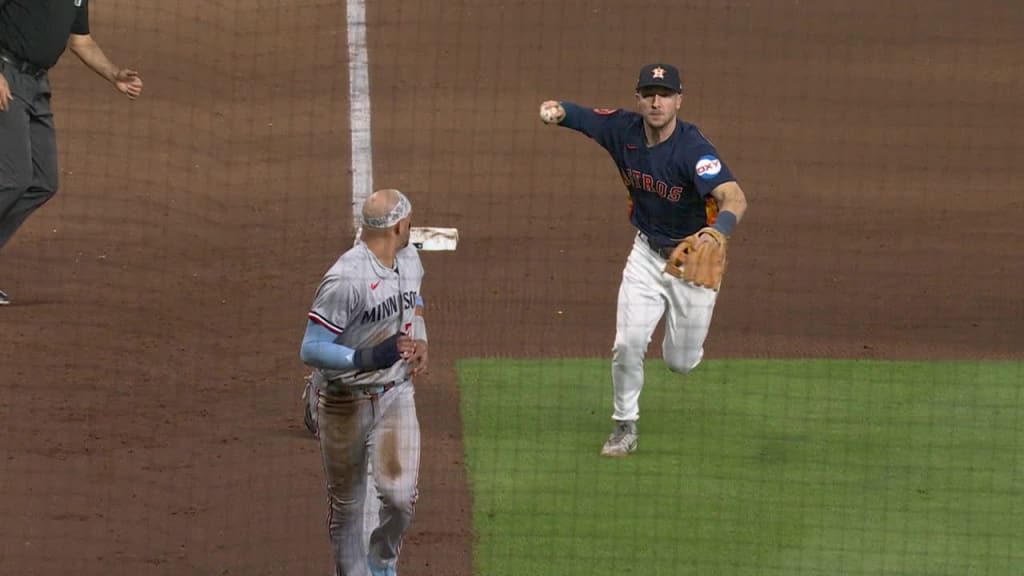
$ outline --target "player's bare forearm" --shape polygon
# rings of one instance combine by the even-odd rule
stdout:
[[[110,61],[96,42],[89,34],[84,35],[72,34],[69,39],[69,47],[82,62],[102,77],[112,84],[116,81],[119,68]]]
[[[719,212],[729,211],[735,214],[737,222],[741,221],[747,209],[747,201],[744,193],[740,186],[735,182],[727,182],[718,186],[712,191],[712,195],[716,201],[718,205]]]
[[[723,243],[725,238],[731,235],[734,227],[743,217],[747,208],[747,203],[744,192],[734,180],[720,184],[712,190],[711,194],[718,206],[718,216],[711,228],[718,232],[713,233],[709,232],[700,234],[697,241],[697,247],[708,242]]]

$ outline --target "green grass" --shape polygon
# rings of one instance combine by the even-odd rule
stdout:
[[[639,452],[626,459],[603,459],[597,454],[611,427],[610,369],[608,360],[513,361],[469,360],[458,364],[468,468],[474,497],[475,561],[478,576],[620,575],[1021,575],[1024,565],[1024,363],[805,361],[707,361],[685,378],[668,372],[660,362],[649,362],[641,406]]]

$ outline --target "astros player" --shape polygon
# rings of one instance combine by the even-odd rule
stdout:
[[[411,204],[399,190],[385,189],[368,196],[362,210],[362,239],[338,259],[322,279],[311,307],[300,355],[304,363],[314,368],[312,380],[315,387],[318,433],[330,504],[328,522],[337,576],[394,576],[403,537],[411,522],[416,499],[420,449],[420,430],[416,412],[412,379],[427,367],[427,337],[420,291],[424,271],[416,248],[409,245]],[[371,533],[369,551],[363,545],[363,524],[368,464],[381,500],[380,525]]]
[[[636,87],[637,112],[607,109],[591,109],[566,101],[544,101],[539,112],[544,123],[563,125],[589,136],[609,152],[628,191],[630,221],[638,230],[624,269],[618,295],[616,330],[612,361],[615,426],[600,454],[608,456],[625,456],[635,451],[638,443],[639,398],[644,382],[644,358],[654,330],[664,315],[666,322],[662,349],[665,362],[671,371],[686,374],[700,363],[718,292],[714,289],[692,285],[664,272],[666,260],[682,239],[710,226],[727,237],[746,212],[746,197],[717,150],[695,125],[677,119],[683,89],[677,68],[667,64],[649,64],[641,69]],[[717,242],[712,233],[698,236],[698,243]]]

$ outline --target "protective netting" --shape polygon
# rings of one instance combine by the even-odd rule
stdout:
[[[13,300],[0,314],[0,574],[326,574],[331,561],[321,454],[302,424],[300,341],[315,288],[326,269],[353,243],[352,213],[373,188],[398,187],[413,203],[413,225],[459,228],[457,251],[422,253],[432,371],[416,385],[423,448],[416,515],[401,552],[400,574],[561,574],[1013,574],[1024,561],[1024,395],[1024,307],[1020,296],[1024,211],[1018,184],[1024,170],[1024,12],[1007,2],[777,2],[510,0],[263,1],[227,2],[92,0],[92,33],[113,61],[141,71],[146,91],[130,104],[67,53],[52,74],[62,188],[0,253],[0,286]],[[622,270],[634,238],[621,179],[606,152],[579,132],[542,125],[536,111],[544,99],[567,100],[589,107],[634,109],[636,72],[656,60],[679,66],[685,87],[680,117],[701,127],[741,183],[751,207],[730,242],[730,260],[700,365],[686,377],[665,370],[660,326],[649,347],[638,452],[618,461],[597,456],[612,427],[611,353]]]

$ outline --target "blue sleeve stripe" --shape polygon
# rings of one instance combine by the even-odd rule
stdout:
[[[336,334],[342,334],[345,330],[335,325],[325,318],[317,313],[312,311],[310,311],[308,315],[309,319],[313,321]]]

